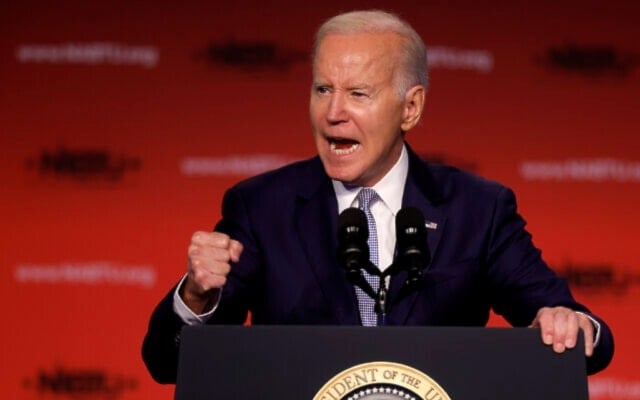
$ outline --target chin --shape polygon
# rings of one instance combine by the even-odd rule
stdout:
[[[363,168],[353,165],[345,165],[348,163],[338,163],[330,161],[331,157],[328,160],[321,157],[325,171],[330,178],[347,184],[359,186],[363,180],[365,171],[360,170]]]
[[[344,171],[340,171],[339,168],[330,168],[332,167],[327,168],[325,164],[325,171],[330,178],[347,184],[353,184],[357,179],[354,175],[349,173]]]

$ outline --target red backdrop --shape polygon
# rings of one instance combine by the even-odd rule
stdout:
[[[0,289],[5,307],[0,387],[6,398],[24,399],[59,398],[170,399],[173,387],[157,385],[148,377],[140,357],[140,345],[151,310],[185,269],[186,246],[194,229],[210,229],[217,220],[223,190],[241,178],[314,153],[307,114],[310,73],[308,58],[314,30],[327,17],[346,9],[378,7],[394,10],[413,24],[430,47],[431,84],[424,121],[407,138],[423,156],[456,164],[513,187],[518,195],[519,205],[546,260],[569,279],[576,296],[611,323],[618,349],[609,369],[589,379],[592,399],[640,399],[640,375],[634,365],[640,354],[634,340],[640,328],[635,316],[640,300],[640,269],[637,254],[640,189],[639,3],[623,1],[431,1],[426,4],[399,3],[390,8],[381,1],[329,1],[317,6],[291,0],[271,2],[156,1],[56,2],[27,0],[4,5],[0,18],[0,195],[3,232],[0,247]]]

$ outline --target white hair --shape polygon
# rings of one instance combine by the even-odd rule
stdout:
[[[411,87],[419,84],[426,88],[428,84],[428,76],[426,47],[423,41],[416,31],[405,21],[396,15],[382,10],[367,10],[363,11],[354,11],[340,14],[329,19],[322,24],[316,33],[312,56],[315,58],[318,47],[326,36],[332,34],[342,34],[375,33],[390,32],[398,34],[402,39],[403,44],[401,49],[400,74],[395,80],[400,95],[404,95]]]

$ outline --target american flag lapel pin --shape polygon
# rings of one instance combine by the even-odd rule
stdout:
[[[435,230],[437,229],[438,225],[436,222],[430,221],[426,220],[428,221],[425,221],[425,228]]]

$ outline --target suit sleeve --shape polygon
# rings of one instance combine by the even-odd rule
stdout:
[[[182,320],[173,310],[173,299],[174,287],[161,301],[157,306],[152,314],[148,325],[148,329],[143,342],[142,349],[142,357],[153,379],[160,383],[175,383],[177,375],[178,355],[181,329],[185,324]]]
[[[232,265],[232,272],[228,275],[228,280],[222,291],[222,295],[218,307],[208,320],[207,324],[242,324],[246,319],[256,291],[252,289],[252,278],[256,269],[257,251],[250,228],[250,219],[241,196],[234,189],[230,189],[225,195],[223,201],[223,217],[214,230],[226,233],[243,244],[244,249],[239,263]],[[173,304],[174,286],[161,301],[152,313],[142,347],[142,357],[152,377],[159,383],[175,383],[177,375],[179,347],[181,330],[186,324],[174,310]]]
[[[574,299],[565,280],[552,271],[542,259],[540,250],[534,246],[531,235],[525,230],[525,222],[518,213],[514,193],[509,189],[503,187],[496,198],[487,250],[487,258],[488,274],[492,287],[494,310],[515,326],[528,326],[533,320],[538,310],[543,307],[563,306],[578,311],[585,312],[597,320],[601,325],[600,341],[592,356],[587,359],[587,370],[590,375],[603,369],[610,363],[614,350],[612,333],[607,324],[600,318],[592,314],[589,309]]]

